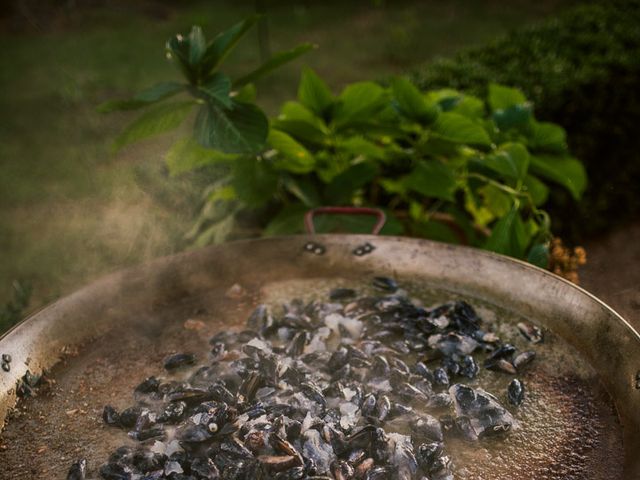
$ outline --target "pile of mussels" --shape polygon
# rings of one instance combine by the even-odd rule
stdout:
[[[194,354],[178,353],[165,358],[164,367],[172,378],[189,377],[185,380],[164,380],[149,376],[134,391],[135,405],[120,412],[106,405],[102,417],[107,424],[125,430],[139,445],[119,447],[99,469],[101,477],[108,480],[204,479],[239,480],[269,479],[284,480],[365,480],[408,479],[437,480],[454,479],[453,468],[445,443],[453,435],[473,442],[490,435],[503,435],[518,424],[510,412],[489,392],[460,383],[477,377],[482,370],[477,357],[485,368],[514,375],[535,357],[533,350],[517,354],[516,349],[482,327],[482,321],[471,306],[462,300],[427,309],[415,304],[393,279],[376,277],[373,284],[381,293],[376,296],[358,296],[354,290],[343,288],[330,291],[328,303],[293,300],[277,314],[262,304],[250,315],[245,332],[221,332],[210,339],[211,355],[199,368]],[[524,400],[524,384],[514,377],[505,396],[515,408]],[[542,340],[541,330],[523,322],[517,327],[533,344]],[[86,477],[87,462],[82,460],[72,465],[67,479],[80,480]]]

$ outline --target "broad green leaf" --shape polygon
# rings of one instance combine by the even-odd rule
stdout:
[[[316,187],[309,177],[296,176],[298,177],[288,176],[284,176],[283,181],[285,188],[301,201],[308,207],[320,206],[320,196]]]
[[[442,111],[449,111],[453,109],[458,105],[464,94],[452,89],[439,89],[427,92],[425,96],[428,102],[438,104]]]
[[[523,184],[526,192],[530,194],[532,200],[535,206],[539,206],[545,203],[548,197],[549,192],[549,188],[541,181],[536,177],[530,174],[524,178]]]
[[[433,126],[433,133],[439,137],[450,142],[473,145],[489,146],[491,141],[487,133],[482,126],[470,119],[457,113],[445,112],[439,115]]]
[[[522,144],[516,143],[508,143],[503,145],[493,153],[487,155],[479,162],[483,165],[499,173],[504,177],[508,179],[512,179],[518,181],[524,179],[528,169],[530,156],[527,150]]]
[[[232,100],[230,96],[231,88],[231,82],[229,78],[220,72],[217,72],[212,76],[202,85],[198,88],[203,92],[211,99],[227,109],[231,109],[233,106]]]
[[[217,35],[206,50],[203,57],[203,72],[206,74],[213,69],[219,66],[251,27],[257,22],[260,17],[259,15],[254,15],[238,23],[227,30]]]
[[[515,105],[523,104],[527,102],[526,98],[520,90],[493,83],[490,83],[488,89],[488,101],[493,111],[500,110],[504,110]]]
[[[293,101],[288,101],[283,104],[278,120],[301,120],[316,125],[319,129],[323,124],[322,119],[314,114],[315,113],[301,103]]]
[[[120,110],[132,110],[141,108],[168,98],[184,90],[184,85],[176,82],[161,82],[137,94],[132,98],[124,100],[115,100],[104,102],[96,108],[101,113],[107,113]]]
[[[337,125],[344,125],[350,122],[361,120],[368,120],[386,105],[385,90],[378,84],[371,82],[357,82],[346,87],[338,97],[334,113],[334,120]]]
[[[250,207],[258,207],[263,205],[272,198],[276,191],[278,183],[278,176],[264,161],[252,156],[250,157],[239,157],[233,164],[233,175],[231,183],[239,199]]]
[[[494,218],[499,218],[505,216],[510,211],[512,204],[511,197],[506,193],[494,185],[490,184],[486,184],[477,191],[482,197],[484,201],[484,204],[489,211],[493,214]]]
[[[204,148],[191,138],[185,138],[178,141],[170,148],[165,157],[165,160],[169,170],[170,175],[174,176],[183,173],[205,166],[214,164],[231,162],[238,157],[234,154],[228,154],[218,151]]]
[[[264,147],[268,133],[268,121],[265,115],[259,108],[252,104],[237,102],[233,102],[233,108],[229,110],[221,108],[211,102],[207,102],[199,111],[194,128],[195,137],[204,147],[217,149],[227,153],[255,153]]]
[[[114,149],[118,150],[129,144],[143,139],[175,129],[185,120],[195,103],[192,101],[186,101],[182,102],[175,102],[163,104],[156,107],[145,112],[139,117],[126,127],[124,131],[117,137],[114,143]]]
[[[539,150],[554,153],[564,153],[568,150],[565,130],[558,125],[552,123],[540,122],[534,122],[532,125],[532,134],[530,140],[530,147],[535,150]]]
[[[530,122],[533,117],[533,109],[531,104],[517,104],[519,105],[514,105],[503,110],[497,110],[493,112],[492,117],[496,125],[500,130],[504,131],[515,128],[523,127],[530,124]]]
[[[547,245],[543,243],[539,243],[532,246],[528,253],[527,257],[527,261],[532,264],[541,268],[546,269],[549,267],[549,250]]]
[[[272,236],[298,234],[304,232],[304,214],[310,209],[304,205],[298,204],[293,204],[284,207],[268,224],[263,231],[264,236]]]
[[[480,118],[484,116],[485,112],[485,106],[484,102],[480,99],[476,97],[469,95],[464,94],[459,100],[451,111],[465,116],[471,118]]]
[[[191,84],[197,84],[199,77],[199,73],[200,69],[191,65],[190,60],[190,43],[188,37],[179,34],[173,36],[167,41],[166,48],[167,54],[169,58],[175,60],[183,75],[188,79]]]
[[[560,184],[568,190],[576,200],[580,199],[587,185],[587,179],[586,172],[582,163],[578,160],[569,156],[531,155],[530,171],[540,176]]]
[[[362,162],[353,165],[341,173],[334,177],[332,181],[327,186],[324,192],[324,198],[328,203],[337,205],[351,203],[353,196],[356,191],[372,181],[378,173],[378,168],[373,164],[369,162]]]
[[[393,93],[394,101],[400,113],[410,119],[420,123],[428,124],[435,120],[438,114],[438,109],[434,104],[428,103],[420,91],[407,79],[403,77],[399,77],[394,79],[391,84],[391,88]]]
[[[247,84],[242,87],[238,90],[233,93],[233,97],[235,101],[246,103],[252,103],[256,101],[257,95],[257,90],[255,84]]]
[[[325,141],[328,130],[323,121],[303,105],[297,102],[288,101],[284,105],[281,113],[273,122],[273,127],[285,132],[298,139],[298,140],[310,142],[316,144],[321,144]]]
[[[381,160],[385,158],[386,154],[386,150],[372,142],[360,136],[354,136],[344,139],[338,139],[337,146],[340,150],[346,152],[355,157],[360,156],[376,160]]]
[[[193,66],[198,65],[202,59],[207,47],[206,40],[201,27],[197,26],[193,26],[188,37],[189,47],[189,63]]]
[[[406,187],[426,197],[433,198],[438,198],[446,200],[453,201],[456,188],[456,181],[454,173],[448,166],[437,161],[420,161],[413,171],[404,180]]]
[[[325,114],[326,110],[333,104],[334,99],[332,94],[325,82],[310,68],[307,68],[303,71],[298,91],[298,98],[300,103],[317,115],[321,117]]]
[[[493,225],[492,233],[485,243],[484,248],[490,251],[518,258],[523,258],[529,240],[526,235],[523,223],[517,210],[514,206],[510,211]]]
[[[404,181],[393,178],[380,178],[378,182],[387,193],[393,194],[404,195],[407,191],[407,187]]]
[[[326,139],[326,134],[320,129],[313,124],[302,120],[283,120],[277,119],[272,122],[272,128],[286,133],[300,141],[318,145],[323,145]]]
[[[313,170],[315,163],[315,159],[307,149],[287,134],[281,131],[271,129],[268,138],[268,144],[280,154],[275,162],[276,168],[300,174],[307,173]]]
[[[308,43],[304,43],[290,50],[277,53],[255,70],[237,79],[233,83],[234,87],[240,87],[249,83],[254,82],[281,66],[297,58],[318,46]]]

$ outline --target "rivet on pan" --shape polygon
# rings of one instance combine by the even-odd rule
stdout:
[[[355,248],[352,253],[357,256],[362,256],[371,253],[376,247],[371,244],[367,242],[367,243],[364,244]]]
[[[324,246],[314,242],[309,242],[304,245],[304,250],[308,252],[313,253],[317,255],[321,255],[325,253],[326,249]]]

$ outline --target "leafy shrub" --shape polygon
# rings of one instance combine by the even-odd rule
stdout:
[[[569,155],[564,130],[556,125],[535,120],[531,104],[519,90],[491,83],[487,100],[446,88],[423,93],[404,78],[395,78],[388,88],[369,81],[350,84],[337,96],[310,68],[303,72],[296,101],[285,102],[279,115],[266,126],[264,146],[255,131],[254,112],[259,111],[253,104],[237,105],[236,97],[244,94],[225,83],[224,103],[207,87],[219,73],[194,74],[176,54],[201,106],[194,125],[194,134],[178,141],[169,151],[166,158],[169,171],[175,175],[203,167],[215,172],[215,182],[205,191],[203,213],[189,235],[198,246],[249,233],[245,228],[256,224],[264,235],[301,233],[303,212],[319,205],[370,205],[384,207],[389,219],[383,233],[414,235],[477,246],[547,266],[550,235],[548,215],[541,208],[548,196],[547,182],[557,183],[578,199],[587,184],[581,163]],[[117,141],[118,146],[140,138],[139,132],[146,132],[146,112]],[[370,227],[359,218],[349,219],[349,231],[365,231]],[[323,218],[318,230],[332,231],[339,227],[336,220]],[[106,108],[139,105],[140,94],[131,101],[109,103]],[[181,105],[165,104],[166,113],[180,111]],[[226,109],[223,123],[214,109]],[[191,55],[189,47],[180,54],[187,58]],[[241,136],[253,139],[249,142],[238,141]],[[202,115],[209,115],[213,120],[203,121]]]
[[[413,79],[420,88],[457,88],[482,96],[486,94],[490,82],[498,82],[518,87],[532,100],[541,119],[559,123],[567,129],[571,151],[584,161],[591,183],[577,206],[564,191],[552,190],[549,207],[555,230],[575,241],[586,235],[601,231],[640,212],[640,196],[637,191],[640,180],[640,150],[635,129],[640,120],[640,1],[632,0],[605,2],[580,6],[544,23],[519,30],[484,47],[465,51],[450,59],[442,59],[429,64],[413,74]]]

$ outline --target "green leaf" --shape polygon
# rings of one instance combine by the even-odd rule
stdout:
[[[419,123],[428,124],[434,121],[438,114],[438,109],[435,105],[428,103],[420,91],[406,78],[400,77],[393,80],[391,84],[391,88],[393,93],[395,103],[400,113],[406,117]]]
[[[317,117],[303,105],[297,102],[286,102],[282,109],[282,113],[272,123],[273,127],[285,132],[298,139],[320,145],[324,143],[328,130],[321,119]]]
[[[252,103],[256,101],[257,95],[257,90],[254,84],[245,85],[234,93],[234,100],[245,103]]]
[[[549,250],[547,245],[543,243],[539,243],[532,246],[527,256],[527,261],[532,264],[541,268],[546,269],[549,267]]]
[[[139,117],[126,127],[124,131],[117,137],[114,143],[114,148],[116,151],[129,144],[149,137],[169,131],[178,127],[185,120],[195,103],[192,101],[165,103],[145,112]]]
[[[165,159],[170,175],[173,176],[200,168],[204,166],[222,163],[227,163],[236,159],[238,155],[232,154],[228,154],[218,151],[204,148],[191,138],[185,138],[176,142],[166,154]]]
[[[507,108],[503,110],[497,110],[493,112],[492,117],[498,128],[503,131],[528,125],[533,117],[533,110],[531,104],[519,104]]]
[[[504,110],[515,105],[523,104],[527,102],[527,99],[521,91],[517,89],[504,86],[493,83],[490,83],[488,89],[488,101],[492,110]]]
[[[523,184],[525,188],[525,191],[529,193],[533,202],[535,206],[539,206],[545,203],[548,197],[549,192],[549,188],[541,181],[536,177],[529,174],[524,179]]]
[[[300,204],[293,204],[284,207],[268,224],[263,231],[264,236],[272,236],[298,234],[304,232],[304,214],[308,211],[308,207]]]
[[[530,159],[531,161],[530,168],[533,173],[560,184],[568,190],[576,200],[580,199],[587,185],[587,179],[586,172],[582,163],[578,160],[569,156],[532,155]]]
[[[435,135],[450,142],[466,144],[472,145],[489,146],[491,141],[487,133],[481,125],[466,117],[457,113],[445,112],[439,115],[432,128]]]
[[[247,32],[259,19],[261,15],[254,15],[238,23],[227,30],[217,35],[206,50],[203,57],[203,73],[206,75],[213,69],[219,66]]]
[[[255,81],[263,77],[274,70],[287,63],[296,59],[311,50],[318,47],[316,45],[308,43],[304,43],[290,50],[281,52],[275,54],[255,70],[237,79],[233,83],[234,87],[239,87]]]
[[[186,38],[180,34],[172,36],[167,42],[166,47],[168,57],[177,61],[177,64],[184,76],[188,79],[191,84],[195,84],[198,82],[200,69],[190,64],[190,43],[188,37]]]
[[[464,94],[460,99],[455,106],[451,111],[454,113],[458,113],[465,116],[473,119],[477,119],[482,118],[485,114],[485,106],[484,102],[480,99],[476,97],[469,95]]]
[[[141,108],[168,98],[184,90],[184,85],[176,82],[161,82],[137,94],[132,98],[124,100],[115,100],[104,102],[96,108],[101,113],[107,113],[122,110],[132,110]]]
[[[525,229],[518,210],[513,206],[512,209],[503,217],[497,221],[493,227],[491,235],[485,242],[484,248],[490,251],[518,258],[522,258],[524,254],[529,240],[526,235]]]
[[[511,197],[506,193],[494,185],[490,184],[486,184],[477,191],[483,197],[485,207],[490,211],[494,218],[498,217],[502,217],[510,211],[512,204]]]
[[[193,26],[188,37],[189,47],[188,58],[190,65],[195,66],[199,64],[205,52],[206,48],[206,40],[203,33],[201,27],[197,26]]]
[[[344,125],[354,121],[364,120],[368,120],[386,105],[385,90],[378,84],[371,82],[357,82],[346,87],[342,92],[338,98],[334,114],[334,120],[337,125]]]
[[[301,80],[298,91],[298,99],[302,104],[318,116],[322,117],[326,111],[333,103],[334,99],[332,94],[325,82],[310,68],[306,68],[302,74]]]
[[[338,139],[336,143],[339,149],[355,157],[360,156],[376,160],[382,160],[386,157],[386,153],[385,149],[366,139],[360,136],[353,136],[345,139]]]
[[[425,96],[427,101],[438,104],[442,111],[449,111],[453,109],[458,105],[464,94],[452,89],[439,89],[437,90],[433,90],[426,92]]]
[[[307,149],[286,133],[273,129],[269,132],[268,141],[269,145],[280,154],[275,163],[276,168],[300,174],[307,173],[313,170],[315,163],[315,159]]]
[[[486,156],[479,162],[483,165],[499,173],[508,179],[519,180],[523,180],[527,172],[530,156],[527,150],[522,144],[516,143],[508,143],[503,145],[495,152]]]
[[[336,176],[332,180],[327,186],[324,193],[324,198],[328,203],[337,205],[351,203],[353,196],[356,191],[372,181],[378,173],[378,168],[373,164],[369,162],[362,162],[351,166],[347,169]]]
[[[264,147],[269,130],[267,118],[261,110],[253,104],[237,102],[234,101],[232,110],[223,109],[210,102],[202,106],[197,116],[194,131],[196,138],[204,147],[217,149],[227,153],[256,153]]]
[[[456,188],[456,181],[454,173],[449,167],[437,161],[420,161],[410,175],[405,178],[405,183],[406,187],[420,194],[430,198],[438,198],[446,200],[453,201]]]
[[[312,144],[319,145],[323,145],[326,139],[326,135],[323,131],[319,129],[313,124],[300,120],[283,120],[277,119],[272,122],[272,128],[286,133],[298,140]]]
[[[256,207],[261,206],[272,198],[276,191],[278,182],[278,177],[263,160],[252,156],[250,157],[239,157],[233,164],[233,174],[231,183],[239,199],[250,207]]]
[[[199,87],[199,90],[203,92],[211,99],[227,109],[231,109],[233,106],[232,100],[230,96],[231,88],[231,82],[229,78],[220,72],[216,72],[213,76],[208,79],[204,84]]]
[[[530,146],[532,149],[562,154],[567,152],[568,149],[565,130],[558,125],[552,123],[540,122],[534,122],[532,126],[532,134],[530,140]]]
[[[320,206],[320,196],[316,187],[312,181],[307,177],[302,177],[284,176],[283,181],[285,188],[307,206],[311,207]]]

